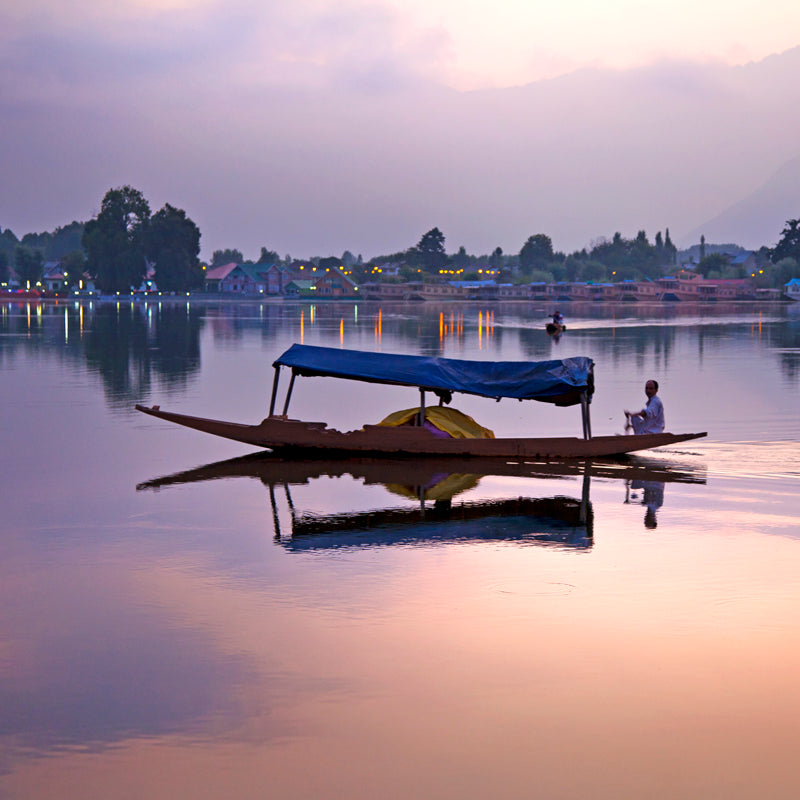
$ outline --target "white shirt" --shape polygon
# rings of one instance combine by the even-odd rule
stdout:
[[[643,416],[642,418],[636,417],[631,418],[635,434],[660,433],[664,431],[665,425],[664,409],[661,399],[655,394],[653,397],[649,398],[644,409],[640,412]]]

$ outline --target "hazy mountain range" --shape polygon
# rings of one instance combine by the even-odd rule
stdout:
[[[204,257],[219,248],[236,247],[252,258],[262,245],[298,257],[338,254],[347,249],[367,257],[406,249],[435,225],[443,231],[450,253],[463,244],[470,253],[518,252],[528,235],[547,232],[557,249],[571,251],[617,231],[630,237],[643,228],[651,239],[666,228],[681,248],[700,240],[734,242],[750,248],[775,244],[786,219],[800,217],[800,47],[743,67],[670,63],[628,71],[588,70],[516,88],[461,92],[380,75],[363,75],[346,85],[287,90],[265,83],[164,81],[152,73],[133,86],[122,85],[68,95],[0,89],[0,163],[4,176],[0,224],[21,233],[52,228],[96,213],[106,189],[128,183],[143,191],[155,209],[168,202],[185,209],[201,228]]]

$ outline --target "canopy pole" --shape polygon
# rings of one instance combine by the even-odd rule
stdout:
[[[584,463],[584,470],[581,499],[580,512],[580,522],[584,524],[586,523],[588,517],[588,513],[590,490],[590,472],[591,460]]]
[[[288,412],[288,409],[291,397],[296,376],[295,370],[292,370],[290,381],[288,388],[283,409],[283,416],[286,417]]]
[[[420,406],[418,420],[418,424],[420,427],[424,425],[425,419],[425,390],[420,387]]]
[[[585,391],[581,392],[580,399],[583,430],[583,436],[586,440],[591,439],[591,430],[588,398]]]
[[[274,415],[274,411],[278,387],[280,371],[280,365],[276,365],[274,368],[274,375],[272,391],[269,412],[269,417],[272,417]]]
[[[584,394],[586,405],[586,423],[588,435],[587,438],[590,439],[592,438],[591,422],[590,413],[590,395],[585,391]]]
[[[277,541],[280,541],[281,537],[280,523],[279,518],[274,489],[274,484],[269,484],[268,488],[273,520],[274,532],[274,536]]]

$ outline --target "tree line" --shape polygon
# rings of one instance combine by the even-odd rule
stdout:
[[[26,234],[20,242],[10,230],[0,230],[0,281],[7,280],[12,262],[21,281],[40,281],[45,260],[58,260],[71,281],[87,272],[102,292],[127,292],[145,283],[152,268],[155,283],[161,291],[189,291],[203,286],[204,274],[199,259],[201,231],[184,211],[167,204],[153,215],[143,194],[129,185],[107,191],[97,216],[85,223],[73,222],[50,233]],[[630,239],[618,232],[570,254],[554,250],[551,238],[543,232],[528,236],[518,253],[506,254],[499,246],[486,255],[470,255],[462,245],[455,253],[447,254],[445,236],[437,226],[423,234],[416,245],[397,253],[378,256],[366,261],[346,250],[341,256],[314,257],[308,261],[322,267],[345,267],[357,282],[375,280],[381,266],[396,265],[396,275],[382,280],[437,280],[493,278],[502,282],[611,281],[655,279],[671,271],[677,265],[678,253],[667,228],[663,236],[659,230],[652,243],[643,229]],[[697,272],[708,278],[732,278],[753,277],[758,286],[781,286],[800,272],[800,219],[787,220],[776,247],[762,247],[756,254],[756,273],[746,274],[742,267],[733,266],[718,246],[700,244]],[[293,264],[289,254],[282,259],[276,251],[263,247],[256,261],[248,261],[237,248],[214,250],[210,267],[228,264]]]
[[[162,291],[185,291],[203,287],[204,275],[199,259],[201,232],[184,211],[167,204],[153,215],[143,193],[129,186],[108,190],[104,197],[98,215],[86,223],[74,222],[51,233],[27,234],[19,241],[10,229],[0,230],[0,281],[8,281],[11,263],[20,281],[32,285],[41,280],[45,261],[58,261],[67,285],[74,285],[86,274],[94,280],[99,290],[106,293],[128,292],[145,284],[152,268],[154,282]]]

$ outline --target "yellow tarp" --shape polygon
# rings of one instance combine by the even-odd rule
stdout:
[[[490,430],[480,425],[472,418],[456,409],[440,406],[432,406],[425,409],[425,419],[440,430],[455,438],[495,438],[494,433]],[[419,415],[419,407],[395,412],[387,416],[379,425],[395,427],[407,424]]]
[[[423,500],[447,500],[478,485],[481,476],[471,474],[451,474],[429,487],[423,489]],[[396,484],[386,484],[386,488],[393,493],[411,499],[420,499],[420,488]]]

